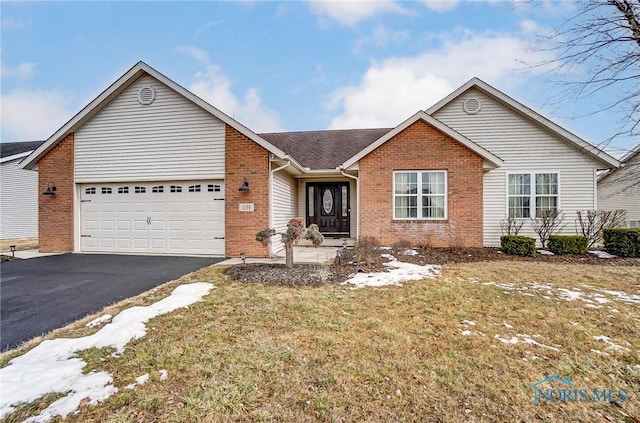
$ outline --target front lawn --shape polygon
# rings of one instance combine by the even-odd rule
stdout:
[[[202,302],[149,321],[145,338],[130,342],[121,356],[112,357],[109,350],[90,350],[80,354],[90,370],[105,370],[113,375],[113,384],[120,390],[99,406],[83,406],[78,414],[65,421],[178,421],[440,421],[444,422],[495,421],[640,421],[640,267],[510,261],[447,264],[439,276],[398,286],[356,289],[349,286],[292,287],[242,283],[229,280],[220,268],[209,267],[186,277],[182,282],[203,281],[216,286]],[[611,390],[613,400],[622,391],[627,400],[614,403],[599,401],[534,401],[533,384],[551,375],[571,378],[572,390]],[[7,421],[20,421],[59,396],[24,406],[8,417]],[[61,332],[66,336],[81,336],[96,330],[79,325]],[[147,305],[161,298],[160,290],[138,300]],[[144,374],[149,374],[149,381],[124,389]],[[545,384],[544,389],[568,389],[556,381]]]

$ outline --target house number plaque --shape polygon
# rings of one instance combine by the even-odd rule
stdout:
[[[240,203],[239,206],[239,211],[242,212],[253,212],[254,210],[254,203]]]

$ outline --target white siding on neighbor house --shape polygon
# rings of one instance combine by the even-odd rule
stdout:
[[[75,182],[95,182],[218,179],[224,178],[224,148],[225,124],[201,108],[152,77],[147,75],[137,81],[75,133]],[[138,100],[138,91],[144,87],[154,87],[155,99],[150,105],[141,105]]]
[[[567,234],[575,234],[575,217],[578,210],[593,209],[595,205],[595,170],[604,166],[547,132],[522,116],[474,89],[470,89],[433,114],[436,118],[504,160],[503,166],[485,173],[483,184],[484,246],[499,246],[501,233],[500,223],[507,215],[507,173],[554,172],[559,173],[560,186],[559,207],[564,214],[566,225],[562,233]],[[463,101],[473,97],[481,99],[481,110],[476,114],[467,114],[463,109]],[[520,234],[538,238],[531,228],[531,222],[526,220]]]
[[[625,167],[619,169],[599,182],[598,185],[598,208],[604,210],[624,209],[628,212],[626,216],[627,226],[631,220],[640,221],[640,183],[637,182],[640,180],[640,152],[625,163]]]
[[[335,178],[322,178],[302,179],[298,179],[298,208],[300,215],[304,219],[306,219],[306,194],[305,190],[306,182],[342,182],[349,181],[350,230],[350,238],[356,239],[357,235],[357,199],[356,182],[354,179],[342,177],[337,177]]]
[[[0,239],[36,238],[38,234],[38,172],[20,169],[18,165],[23,158],[0,163]]]
[[[298,217],[297,210],[297,184],[295,178],[283,170],[277,172],[273,175],[272,218],[272,224],[274,229],[278,232],[282,232],[286,230],[288,222],[293,218]],[[271,253],[274,254],[284,249],[284,245],[281,240],[281,236],[274,236],[272,240]]]

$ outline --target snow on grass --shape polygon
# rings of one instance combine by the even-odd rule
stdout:
[[[437,265],[425,265],[423,266],[410,263],[400,262],[394,257],[387,254],[381,255],[392,261],[383,264],[388,268],[388,272],[364,273],[357,273],[350,276],[343,284],[351,284],[358,288],[367,287],[365,286],[376,287],[391,285],[400,286],[402,282],[432,278],[439,276],[441,272],[441,267]]]
[[[92,328],[93,327],[99,326],[110,321],[112,319],[112,315],[108,314],[106,314],[102,316],[93,320],[86,324],[86,327]]]
[[[475,321],[467,320],[463,320],[465,319],[461,320],[461,323],[465,325],[474,326],[476,325],[476,323]]]
[[[470,336],[474,333],[472,331],[468,330],[460,330],[461,335],[464,336]]]
[[[168,376],[168,371],[164,369],[160,369],[162,370],[159,370],[159,375],[160,373],[159,379],[162,381],[167,380]]]
[[[132,390],[138,385],[142,385],[146,383],[149,379],[150,375],[147,373],[135,379],[135,382],[124,387],[128,390]]]
[[[537,252],[542,255],[547,255],[552,256],[556,255],[552,252],[547,250],[542,249],[538,249]]]
[[[548,349],[554,351],[559,352],[561,349],[545,345],[533,339],[533,337],[539,337],[539,335],[516,334],[516,336],[509,338],[504,338],[500,337],[497,333],[494,338],[503,343],[508,344],[517,344],[521,342],[531,345]]]
[[[605,259],[610,259],[618,257],[604,251],[592,250],[590,251],[587,252],[594,255],[595,255],[600,258]]]
[[[611,338],[607,336],[601,335],[597,336],[593,336],[593,339],[599,342],[603,342],[607,344],[607,350],[619,352],[617,351],[628,351],[628,348],[618,345],[611,341]]]
[[[119,390],[112,383],[112,376],[106,372],[91,372],[84,375],[82,371],[87,363],[76,356],[77,352],[93,348],[114,348],[121,354],[129,341],[144,337],[146,333],[146,322],[150,319],[197,302],[214,287],[210,283],[194,283],[178,286],[168,297],[148,306],[132,307],[121,312],[109,323],[94,334],[80,338],[69,339],[63,338],[44,341],[28,352],[11,360],[8,365],[0,370],[0,386],[2,393],[0,400],[0,420],[11,413],[18,405],[32,402],[48,393],[61,393],[66,395],[51,404],[38,415],[24,421],[29,422],[45,422],[55,416],[64,417],[77,410],[83,400],[88,399],[88,405],[94,405],[104,400]]]

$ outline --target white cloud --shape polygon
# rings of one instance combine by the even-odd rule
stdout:
[[[185,54],[189,56],[198,62],[203,63],[209,63],[209,57],[208,53],[204,50],[196,47],[190,46],[179,46],[174,49],[179,53]]]
[[[35,63],[26,62],[20,64],[15,68],[9,68],[2,65],[0,67],[0,73],[1,77],[14,77],[22,79],[26,79],[30,77],[33,73],[35,67]]]
[[[2,95],[0,101],[2,112],[1,116],[2,134],[3,141],[43,140],[48,137],[74,115],[70,108],[71,96],[57,91],[38,91],[16,90],[6,95]]]
[[[423,2],[427,8],[439,12],[443,12],[452,10],[456,8],[459,4],[459,0],[423,0]]]
[[[362,0],[339,1],[333,0],[311,0],[310,3],[312,11],[317,14],[326,16],[338,22],[343,25],[352,26],[356,24],[360,21],[381,14],[389,13],[406,14],[412,13],[409,10],[401,6],[398,2],[391,0],[378,0],[380,1]]]
[[[385,47],[392,43],[404,42],[410,39],[410,34],[408,30],[395,31],[391,31],[383,25],[377,25],[370,35],[360,37],[354,44],[354,49],[357,53],[359,51],[364,47],[370,45],[374,47]]]
[[[358,85],[340,88],[332,93],[325,106],[330,111],[338,111],[338,115],[331,121],[330,128],[377,127],[394,126],[419,110],[426,109],[474,76],[480,77],[490,83],[499,82],[501,87],[516,85],[522,75],[516,70],[522,70],[524,66],[517,60],[527,48],[527,42],[515,35],[478,34],[467,33],[457,40],[445,37],[441,47],[414,57],[402,57],[390,58],[380,63],[373,64],[366,72]]]
[[[194,83],[188,88],[194,93],[225,113],[257,132],[274,132],[281,131],[279,114],[263,105],[257,88],[249,88],[241,101],[232,91],[231,81],[218,66],[209,65],[205,71],[196,73]]]

